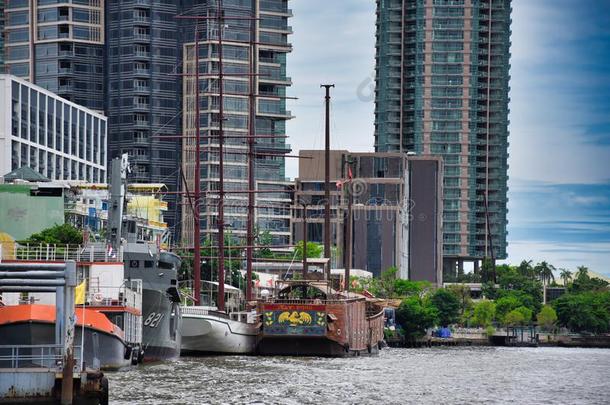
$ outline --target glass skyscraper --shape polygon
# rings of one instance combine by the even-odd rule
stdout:
[[[66,99],[96,111],[104,111],[104,75],[103,71],[104,29],[104,19],[103,4],[102,0],[74,0],[70,2],[63,2],[47,0],[11,0],[5,3],[5,72],[26,79]]]
[[[444,163],[443,253],[447,280],[467,260],[477,261],[484,257],[506,258],[508,123],[511,0],[377,0],[375,147],[380,152],[400,151],[443,156]]]
[[[179,37],[177,16],[180,12],[180,2],[152,0],[106,0],[106,26],[107,32],[106,61],[109,137],[109,151],[110,159],[127,152],[133,168],[129,181],[141,183],[164,183],[171,192],[178,189],[180,177],[180,143],[181,118],[181,65],[180,61],[182,44]],[[168,203],[168,209],[164,216],[173,234],[177,235],[180,231],[176,226],[179,220],[178,195],[172,194],[164,198]]]

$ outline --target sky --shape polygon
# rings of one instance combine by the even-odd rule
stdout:
[[[513,0],[511,61],[510,122],[508,262],[517,263],[524,259],[545,260],[560,268],[573,269],[583,264],[596,272],[610,275],[610,1],[603,0]],[[371,0],[296,0],[289,3],[294,15],[290,22],[294,30],[291,40],[295,49],[288,59],[288,73],[294,82],[289,95],[299,98],[288,103],[295,118],[288,123],[289,142],[295,150],[323,148],[323,91],[318,85],[325,83],[335,84],[332,95],[331,147],[359,151],[373,151],[374,115],[375,2]],[[287,176],[294,177],[298,174],[297,159],[287,161]]]

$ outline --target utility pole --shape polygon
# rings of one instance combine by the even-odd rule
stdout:
[[[330,209],[330,88],[334,88],[335,84],[325,84],[320,86],[325,89],[325,205],[324,228],[324,257],[330,260],[331,258],[331,232]]]

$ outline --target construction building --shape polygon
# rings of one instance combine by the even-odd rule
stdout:
[[[380,152],[413,152],[419,155],[442,156],[444,161],[443,244],[446,278],[451,280],[465,261],[475,261],[475,267],[483,257],[506,258],[507,241],[508,97],[509,91],[511,0],[377,0],[375,135],[375,151]]]

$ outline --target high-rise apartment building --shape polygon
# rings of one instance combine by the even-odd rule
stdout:
[[[0,73],[4,73],[4,37],[5,19],[4,10],[5,2],[4,0],[0,0]]]
[[[6,72],[28,80],[66,99],[99,112],[104,110],[104,77],[103,73],[104,21],[104,0],[76,0],[69,2],[64,2],[45,0],[5,0],[5,68]]]
[[[377,151],[398,151],[442,156],[444,161],[443,253],[447,280],[465,260],[479,260],[484,257],[506,258],[508,125],[508,111],[511,5],[511,0],[377,0],[375,147]]]
[[[129,181],[140,183],[165,183],[171,191],[177,191],[180,179],[180,159],[181,103],[181,78],[178,74],[181,70],[180,60],[182,45],[179,35],[177,14],[181,12],[179,2],[151,0],[106,0],[107,21],[106,64],[109,126],[109,149],[110,159],[127,153],[133,166]],[[175,228],[179,214],[178,204],[179,198],[176,194],[167,195],[168,209],[164,216],[175,236],[179,233],[179,228]]]
[[[293,186],[285,181],[284,154],[291,150],[285,142],[285,121],[292,117],[286,109],[286,88],[292,84],[286,73],[286,56],[292,49],[287,39],[291,31],[287,19],[292,15],[286,0],[258,0],[224,1],[222,7],[226,20],[220,28],[217,20],[218,2],[209,0],[182,11],[187,15],[209,16],[207,20],[199,20],[199,65],[200,78],[199,93],[200,97],[201,161],[201,188],[203,195],[201,207],[202,239],[208,238],[216,234],[219,172],[219,148],[218,139],[220,119],[219,68],[219,27],[222,31],[224,102],[224,189],[229,192],[225,197],[225,223],[227,231],[238,237],[244,237],[246,230],[248,191],[248,137],[250,133],[250,106],[253,98],[256,102],[255,134],[265,136],[255,140],[255,188],[268,191],[256,196],[257,214],[256,222],[259,230],[269,230],[276,244],[288,244],[290,240],[290,212],[291,194],[287,191]],[[183,97],[183,132],[186,137],[183,142],[183,170],[192,193],[194,180],[196,117],[195,88],[195,21],[188,20],[183,23],[184,40],[183,57],[184,76]],[[193,225],[191,208],[186,203],[183,207],[183,243],[192,244]],[[252,98],[251,79],[255,94]]]

